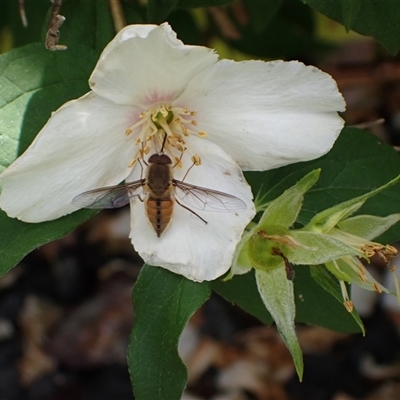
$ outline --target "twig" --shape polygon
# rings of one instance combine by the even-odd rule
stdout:
[[[385,119],[384,118],[380,118],[373,121],[370,121],[357,124],[351,125],[351,127],[362,129],[368,129],[375,126],[381,125],[385,123]]]
[[[22,23],[25,28],[27,28],[28,24],[27,18],[26,16],[24,4],[24,0],[18,0],[19,6],[19,10]]]
[[[109,0],[109,3],[113,20],[116,33],[117,32],[118,32],[126,26],[126,22],[120,0]]]
[[[59,13],[61,6],[62,0],[52,0],[53,4],[49,22],[49,28],[46,35],[45,43],[45,47],[49,50],[55,51],[62,50],[66,50],[67,46],[58,44],[59,39],[60,35],[59,29],[62,24],[65,20],[65,16],[59,15]]]

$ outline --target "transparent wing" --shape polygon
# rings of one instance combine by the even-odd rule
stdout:
[[[246,210],[246,203],[237,197],[226,193],[202,187],[197,186],[173,179],[172,182],[175,188],[175,195],[188,206],[200,210],[218,212],[240,212]]]
[[[143,186],[146,180],[142,179],[137,181],[132,182],[121,185],[105,187],[88,191],[76,196],[71,203],[80,208],[119,208],[129,203],[130,199],[139,196],[143,192],[140,190]]]

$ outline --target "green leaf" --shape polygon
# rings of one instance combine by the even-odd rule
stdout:
[[[279,10],[283,3],[283,0],[270,0],[266,1],[254,0],[245,0],[244,5],[247,9],[250,15],[251,24],[256,33],[260,33],[266,28],[269,23]]]
[[[8,21],[7,25],[12,34],[14,47],[18,47],[30,43],[42,41],[41,40],[42,29],[45,23],[48,12],[52,4],[47,0],[24,1],[24,7],[28,23],[28,27],[23,27],[18,5],[14,0],[3,0],[0,2],[8,5]]]
[[[314,280],[311,273],[321,269],[326,270],[325,267],[319,266],[308,267],[306,266],[294,266],[295,272],[294,287],[296,306],[296,322],[307,323],[305,324],[322,326],[335,331],[346,333],[351,333],[360,332],[360,327],[355,321],[352,315],[347,311],[343,305],[343,297],[342,299],[338,281],[333,277],[332,285],[335,289],[334,293],[327,291]],[[337,296],[337,288],[339,291],[339,299]]]
[[[310,267],[302,266],[294,266],[295,271],[294,286],[296,309],[296,322],[322,326],[329,329],[347,333],[352,332],[359,332],[359,328],[349,313],[345,309],[341,298],[339,301],[317,284],[310,274]],[[212,289],[228,301],[237,305],[250,314],[257,318],[265,324],[270,325],[273,321],[271,316],[264,306],[257,289],[255,278],[254,270],[244,275],[236,275],[230,280],[225,282],[221,279],[211,282]]]
[[[219,6],[232,3],[236,1],[237,0],[179,0],[179,2],[178,6],[181,8],[199,8],[210,7]]]
[[[340,302],[343,303],[343,298],[342,293],[340,289],[340,285],[337,279],[323,266],[313,267],[310,270],[312,276],[317,283],[328,292],[333,296]],[[364,326],[357,312],[353,309],[351,313],[348,312],[357,324],[361,330],[364,335],[365,333]]]
[[[232,20],[240,34],[238,39],[229,40],[229,45],[234,48],[246,54],[263,58],[289,58],[304,57],[305,54],[313,54],[313,58],[317,52],[322,53],[332,49],[333,45],[320,39],[314,34],[314,22],[312,9],[297,0],[285,0],[274,15],[270,19],[270,1],[261,1],[258,6],[266,11],[259,14],[256,20],[251,19],[246,23],[241,23],[236,21],[235,13],[231,13]],[[255,29],[256,26],[260,27],[262,18],[269,20],[262,31]],[[222,40],[227,41],[226,37],[221,33]],[[220,31],[217,25],[215,30]],[[244,2],[245,7],[248,2]]]
[[[131,335],[128,356],[129,369],[136,400],[180,400],[186,384],[187,372],[177,352],[178,341],[182,331],[192,315],[210,296],[210,286],[208,282],[196,283],[161,268],[144,265],[133,290],[133,297],[135,316],[134,325]]]
[[[94,211],[82,210],[70,215],[54,221],[37,224],[29,224],[12,218],[8,218],[4,212],[0,210],[0,276],[4,275],[13,267],[27,254],[36,248],[45,243],[61,238],[74,229],[75,227],[94,215]]]
[[[212,289],[228,301],[237,305],[250,314],[257,318],[266,325],[270,325],[273,321],[272,317],[266,309],[259,295],[256,284],[254,272],[251,272],[243,275],[235,275],[230,281],[225,281],[218,279],[211,282]]]
[[[147,23],[155,23],[157,24],[163,22],[167,17],[176,7],[180,0],[148,0],[147,5]]]
[[[42,45],[34,44],[10,51],[0,56],[0,86],[2,90],[2,95],[0,99],[0,118],[2,122],[0,126],[0,172],[14,161],[30,144],[50,116],[52,112],[68,100],[79,96],[88,91],[87,80],[94,66],[97,59],[96,53],[89,48],[77,45],[71,46],[67,51],[57,52],[47,51]],[[82,211],[54,221],[38,224],[27,224],[7,217],[4,213],[0,212],[0,273],[5,273],[34,248],[42,244],[61,237],[92,215],[94,211]]]
[[[184,43],[188,45],[197,45],[202,43],[202,33],[198,27],[198,21],[194,18],[194,14],[191,10],[183,9],[176,10],[169,16],[168,21],[172,28],[176,33],[178,38]]]
[[[89,48],[78,45],[74,45],[66,51],[52,52],[46,50],[41,44],[33,44],[7,52],[0,56],[0,86],[2,90],[2,95],[0,99],[0,118],[2,122],[0,126],[0,172],[20,155],[30,144],[53,112],[64,103],[69,100],[80,96],[89,90],[87,80],[97,60],[97,54]]]
[[[322,0],[301,0],[330,18],[342,23],[348,29],[352,29],[362,34],[372,36],[385,46],[392,54],[396,54],[400,49],[400,9],[398,1],[388,0]],[[343,3],[347,3],[346,7]]]
[[[302,352],[297,337],[294,324],[296,311],[294,297],[293,282],[287,279],[285,268],[276,268],[268,271],[262,270],[255,271],[258,290],[263,301],[266,307],[272,316],[281,335],[292,356],[298,376],[302,381],[303,369],[303,361]]]
[[[353,25],[357,17],[361,7],[361,0],[341,0],[342,8],[343,23],[347,31],[349,31]]]

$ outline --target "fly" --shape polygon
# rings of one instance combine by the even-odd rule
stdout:
[[[184,208],[206,223],[208,222],[186,205],[180,202],[180,200],[198,210],[220,212],[241,212],[247,208],[245,202],[230,194],[190,184],[173,178],[171,158],[163,153],[155,153],[149,157],[148,162],[147,177],[138,180],[115,186],[105,187],[84,192],[73,199],[73,204],[81,208],[116,208],[121,207],[129,203],[131,199],[137,198],[144,202],[147,218],[159,238],[171,222],[175,203]]]

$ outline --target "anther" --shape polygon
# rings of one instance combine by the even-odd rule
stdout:
[[[203,131],[200,131],[196,134],[201,138],[203,138],[207,136],[208,135],[207,132]]]
[[[132,167],[136,164],[137,160],[137,158],[132,159],[129,163],[128,166],[128,167]]]
[[[185,150],[185,148],[181,143],[177,142],[176,145],[177,150],[181,152],[184,152]]]
[[[174,162],[175,160],[174,167],[182,168],[182,164],[181,157],[174,157]]]
[[[125,131],[125,135],[128,136],[133,132],[133,129],[130,128]]]
[[[352,301],[348,300],[350,301],[346,301],[342,304],[344,304],[344,306],[348,312],[352,312],[354,307],[353,308],[353,304]]]
[[[372,286],[375,290],[376,291],[379,293],[382,293],[382,291],[379,286],[375,283],[372,283]]]
[[[201,165],[201,160],[200,156],[196,154],[197,155],[192,156],[191,159],[194,165],[198,166]]]

